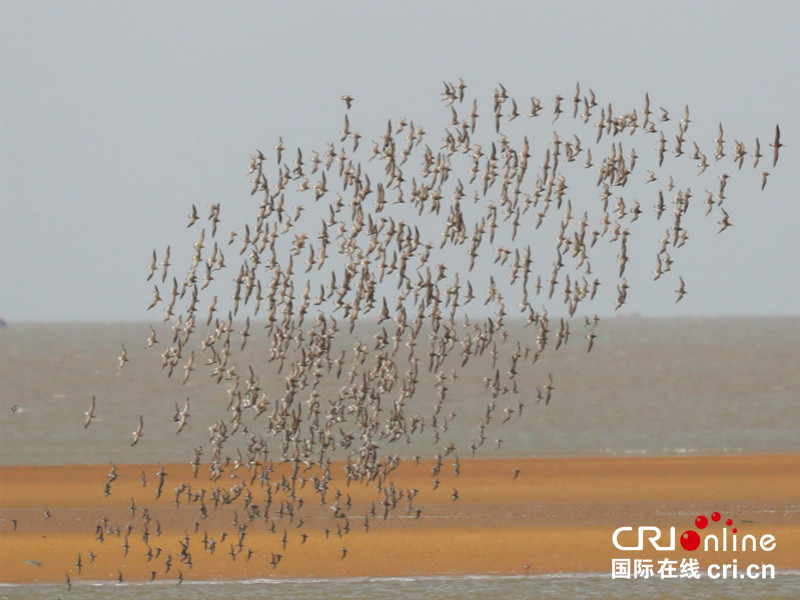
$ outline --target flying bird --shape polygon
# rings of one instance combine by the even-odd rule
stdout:
[[[92,396],[90,407],[88,411],[85,412],[86,418],[84,426],[84,429],[88,428],[92,421],[96,418],[94,414],[95,409],[96,399],[95,395]]]
[[[142,436],[143,424],[143,417],[141,414],[139,417],[139,423],[135,431],[132,432],[133,440],[130,445],[131,447],[136,445],[139,441]]]

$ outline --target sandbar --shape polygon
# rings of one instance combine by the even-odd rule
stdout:
[[[156,498],[158,465],[116,465],[116,477],[105,494],[111,465],[39,466],[0,466],[0,583],[18,583],[119,580],[225,580],[266,578],[611,572],[612,558],[653,560],[696,557],[702,563],[772,564],[778,571],[800,567],[800,454],[668,457],[507,458],[443,459],[436,478],[432,477],[433,460],[405,460],[381,483],[345,483],[343,463],[331,464],[332,482],[323,503],[314,488],[315,469],[300,468],[291,509],[286,484],[292,470],[289,464],[275,464],[270,479],[272,502],[266,507],[267,492],[241,470],[212,482],[203,464],[196,479],[190,465],[164,464],[165,480],[161,496]],[[618,527],[675,527],[677,534],[695,528],[695,518],[702,515],[710,520],[703,533],[734,535],[774,536],[774,549],[711,551],[660,551],[648,546],[639,552],[618,550],[611,541]],[[228,504],[212,502],[209,492],[215,487],[238,499]],[[710,522],[714,511],[721,515],[720,522]],[[633,533],[618,538],[630,544]],[[248,489],[253,497],[243,501]]]

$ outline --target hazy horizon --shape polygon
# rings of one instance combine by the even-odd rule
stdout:
[[[628,312],[620,314],[613,314],[597,315],[603,320],[631,320],[635,319],[656,321],[657,320],[731,320],[744,319],[748,320],[771,319],[795,319],[800,318],[800,314],[795,313],[779,314],[699,314],[677,315],[649,315]],[[126,325],[161,326],[166,329],[172,327],[168,323],[158,320],[134,319],[105,319],[78,318],[70,320],[64,319],[41,320],[35,319],[16,321],[5,320],[4,328],[19,325],[62,325],[107,325],[122,324]],[[564,319],[570,322],[581,322],[584,318],[578,316],[570,317],[564,314],[552,314],[549,319]],[[367,326],[377,324],[374,319],[361,319],[356,321],[357,326],[363,325]],[[506,318],[506,323],[511,324],[525,322],[523,317]],[[232,323],[244,323],[247,317],[235,317]],[[467,315],[471,321],[485,318],[480,316]],[[203,323],[202,328],[206,328]]]
[[[647,92],[654,106],[668,108],[675,126],[688,103],[692,118],[687,144],[696,139],[708,148],[723,123],[728,156],[713,167],[728,169],[736,183],[725,202],[734,226],[717,236],[717,216],[702,220],[705,185],[690,168],[688,177],[699,218],[691,222],[689,239],[669,279],[652,284],[653,253],[647,244],[664,232],[632,233],[629,300],[617,314],[613,310],[614,281],[605,282],[603,303],[578,312],[608,316],[788,316],[798,314],[800,289],[793,264],[800,248],[800,213],[791,170],[798,164],[800,80],[789,57],[800,54],[800,4],[771,3],[666,3],[655,13],[636,2],[568,2],[546,9],[536,3],[464,4],[456,2],[381,4],[354,2],[343,5],[240,2],[157,3],[60,3],[3,1],[0,25],[0,202],[0,318],[14,322],[154,322],[164,315],[146,312],[155,282],[145,280],[153,249],[161,256],[169,243],[176,255],[172,274],[182,277],[196,229],[186,230],[186,216],[194,203],[204,219],[211,203],[222,205],[222,233],[253,218],[258,202],[248,175],[249,158],[260,148],[272,159],[276,142],[282,137],[290,159],[298,148],[323,151],[330,140],[338,141],[344,113],[343,93],[356,97],[348,116],[367,150],[385,129],[386,120],[405,118],[424,125],[435,151],[450,114],[441,99],[442,81],[466,81],[468,99],[476,98],[487,126],[491,127],[491,93],[501,82],[520,103],[519,133],[527,133],[529,96],[540,97],[547,113],[539,126],[545,132],[572,121],[571,113],[551,127],[552,96],[593,89],[600,103],[640,111]],[[758,135],[764,157],[759,168],[736,169],[731,158],[734,140],[743,140],[749,154]],[[652,154],[657,140],[622,137],[627,151],[632,143],[641,156]],[[785,146],[774,169],[769,146],[777,123]],[[644,212],[651,213],[650,188],[636,182],[625,195],[640,195]],[[552,136],[532,133],[533,165]],[[602,280],[616,277],[613,254],[609,266],[592,265]],[[220,300],[231,296],[232,267],[220,283]],[[576,215],[583,211],[580,187],[570,182]],[[687,295],[676,304],[677,274],[686,281]],[[760,171],[771,172],[765,190],[760,189]],[[493,270],[490,263],[476,274],[485,278]],[[535,256],[546,266],[553,256],[543,253]],[[539,231],[536,244],[551,234]],[[312,202],[306,212],[317,218]]]

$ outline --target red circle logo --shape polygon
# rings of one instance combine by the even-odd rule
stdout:
[[[702,515],[696,518],[695,522],[695,526],[699,529],[703,529],[708,525],[708,521],[706,517]]]
[[[680,543],[683,548],[688,551],[694,551],[699,547],[700,543],[700,537],[698,533],[692,530],[684,531],[680,538]]]

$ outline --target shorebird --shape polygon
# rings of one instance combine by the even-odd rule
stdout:
[[[724,217],[717,223],[721,225],[721,227],[718,232],[719,234],[733,224],[730,222],[728,213],[723,209],[721,207]]]
[[[128,357],[127,356],[127,351],[124,345],[125,344],[121,344],[122,352],[120,356],[118,358],[118,369],[122,369],[124,367],[125,363],[129,361]]]
[[[751,155],[754,159],[753,168],[757,167],[760,159],[763,156],[760,151],[760,142],[758,136],[755,141],[756,148],[752,155]]]
[[[187,397],[186,402],[182,410],[178,411],[176,403],[176,413],[174,419],[178,424],[178,427],[176,431],[176,435],[182,432],[188,421],[190,404],[190,399],[191,398]]]
[[[182,385],[185,385],[189,378],[190,374],[193,369],[194,357],[195,356],[194,351],[192,351],[189,359],[184,367],[184,372],[185,370],[184,376],[182,381]]]
[[[139,417],[139,423],[135,431],[132,432],[133,440],[129,446],[135,446],[138,442],[142,435],[143,423],[143,417],[141,414]]]
[[[548,374],[548,381],[544,387],[544,391],[545,405],[548,405],[551,398],[552,391],[554,390],[553,383],[553,379],[551,374]]]
[[[156,337],[156,333],[153,327],[151,325],[150,327],[151,333],[147,340],[147,348],[149,348],[158,343],[158,341]]]
[[[147,310],[149,310],[153,308],[156,304],[162,300],[157,285],[154,286],[153,298],[150,304],[148,305]]]
[[[775,136],[773,142],[771,142],[769,146],[773,148],[773,167],[775,167],[777,163],[779,154],[779,150],[783,145],[780,141],[780,129],[778,125],[776,125]]]
[[[585,336],[588,341],[587,349],[587,353],[591,351],[593,347],[594,343],[594,341],[597,337],[595,333],[594,334],[594,329],[591,329],[587,335]]]
[[[92,421],[96,418],[94,414],[95,408],[96,398],[93,394],[89,410],[85,412],[86,418],[84,426],[84,429],[88,428]]]
[[[166,249],[165,255],[161,263],[162,271],[162,284],[166,280],[167,274],[167,270],[171,263],[169,262],[170,256],[170,246],[168,245]]]
[[[152,260],[148,268],[148,272],[147,281],[149,281],[154,275],[157,268],[157,259],[156,250],[153,250],[152,256]]]
[[[675,302],[677,303],[678,302],[683,298],[686,293],[684,280],[680,277],[679,276],[680,284],[679,288],[675,290],[678,296]]]

